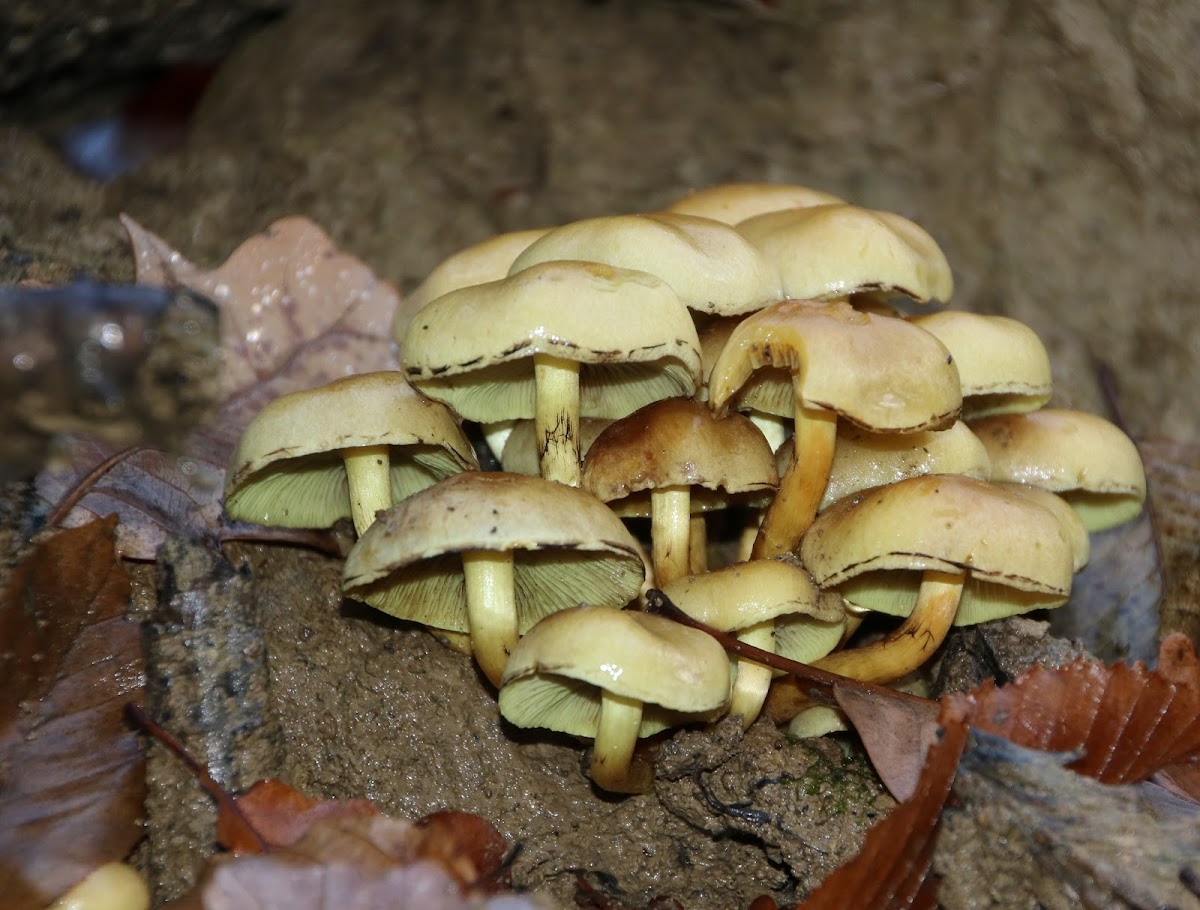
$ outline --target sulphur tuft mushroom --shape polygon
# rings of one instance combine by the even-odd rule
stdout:
[[[411,322],[400,345],[404,373],[425,394],[446,403],[465,419],[485,423],[523,418],[534,418],[542,477],[570,485],[579,484],[579,423],[581,415],[617,419],[656,399],[694,394],[700,383],[699,341],[687,310],[667,284],[648,273],[585,262],[555,261],[532,266],[503,279],[450,292],[429,303]]]
[[[1074,508],[1089,531],[1101,531],[1121,525],[1137,517],[1143,508],[1147,489],[1144,468],[1136,445],[1118,426],[1103,418],[1086,412],[1064,409],[1043,409],[1032,413],[996,415],[971,422],[971,427],[987,449],[991,463],[991,480],[1031,484],[1059,494]]]
[[[349,376],[321,386],[280,396],[267,404],[246,427],[231,458],[225,481],[225,511],[231,518],[271,526],[295,528],[323,528],[350,516],[360,536],[373,521],[377,512],[448,475],[478,467],[472,447],[451,411],[415,391],[397,371],[384,371]]]
[[[386,511],[354,546],[344,563],[343,592],[398,618],[457,633],[469,633],[473,653],[486,677],[498,686],[509,654],[520,637],[544,615],[585,602],[616,609],[637,597],[646,573],[639,546],[618,518],[596,498],[581,490],[530,476],[500,472],[464,472],[416,494]]]
[[[821,668],[871,682],[890,682],[921,666],[941,644],[952,624],[966,625],[1033,610],[1061,605],[1069,596],[1075,564],[1074,544],[1058,515],[1025,497],[1017,496],[987,482],[955,475],[925,475],[866,490],[835,503],[817,518],[801,543],[800,558],[821,587],[836,589],[851,606],[903,617],[905,621],[881,641],[832,654],[814,663]]]
[[[831,204],[768,212],[738,223],[737,227],[780,271],[784,294],[791,299],[846,299],[858,294],[906,296],[917,302],[950,300],[954,285],[948,262],[935,240],[922,227],[899,215],[846,204]]]
[[[794,458],[780,481],[779,493],[766,511],[752,554],[756,559],[791,553],[815,515],[825,491],[833,459],[839,418],[875,432],[911,433],[945,426],[957,416],[961,403],[959,379],[950,354],[934,336],[904,320],[861,312],[842,301],[791,300],[778,303],[749,316],[734,329],[714,366],[709,382],[709,404],[718,415],[736,406],[738,393],[763,367],[783,369],[789,380],[779,391],[794,421]]]
[[[590,772],[595,785],[610,792],[641,792],[648,788],[644,779],[630,770],[637,740],[686,723],[714,720],[726,708],[730,686],[729,663],[723,649],[710,635],[655,615],[588,605],[550,615],[529,630],[514,649],[500,685],[499,708],[504,718],[516,726],[543,728],[594,740]]]
[[[667,598],[689,616],[722,631],[733,632],[741,642],[807,664],[831,652],[843,637],[845,614],[840,594],[820,591],[807,571],[794,562],[779,560],[752,560],[702,574],[685,576],[660,586]],[[745,658],[732,657],[733,681],[728,714],[741,716],[744,729],[749,727],[760,713],[773,675],[772,669]]]
[[[693,399],[672,398],[653,403],[607,426],[589,446],[580,485],[607,503],[620,517],[651,517],[652,558],[656,582],[660,586],[689,572],[692,551],[703,548],[703,539],[693,545],[692,536],[703,538],[704,522],[694,523],[691,516],[738,503],[757,508],[767,504],[778,482],[773,455],[765,438],[749,420],[736,413],[717,419],[705,405]]]

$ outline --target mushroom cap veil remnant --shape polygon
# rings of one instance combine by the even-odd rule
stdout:
[[[730,685],[729,663],[722,647],[705,633],[652,614],[583,606],[550,615],[528,631],[513,651],[501,684],[498,704],[503,717],[520,727],[537,727],[595,739],[591,769],[593,780],[604,789],[628,792],[627,778],[636,740],[680,724],[715,719],[727,705]]]
[[[346,456],[365,452],[384,469],[378,500],[362,509],[368,523],[374,513],[450,474],[478,467],[472,447],[450,409],[416,392],[397,370],[352,375],[315,388],[285,394],[269,402],[246,427],[231,458],[225,480],[225,510],[234,519],[281,527],[322,528],[353,515],[353,480],[347,475]]]
[[[418,493],[384,512],[348,554],[343,575],[344,592],[398,618],[453,632],[470,632],[475,654],[487,676],[497,684],[508,654],[519,636],[551,612],[586,602],[617,609],[637,597],[646,572],[638,544],[619,519],[596,498],[582,490],[530,476],[499,472],[464,472]],[[487,576],[488,585],[474,586],[474,575]]]
[[[934,239],[919,225],[895,213],[865,209],[847,204],[832,204],[768,212],[739,223],[737,227],[780,271],[785,296],[798,299],[841,299],[857,293],[875,292],[902,294],[919,303],[934,299],[947,303],[953,292],[953,279],[946,257]]]

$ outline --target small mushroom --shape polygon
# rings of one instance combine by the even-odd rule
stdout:
[[[1058,515],[1036,503],[984,481],[953,475],[926,475],[863,491],[833,504],[813,522],[800,547],[801,560],[821,587],[839,591],[849,605],[906,618],[882,640],[860,647],[840,651],[814,662],[816,667],[867,681],[886,684],[921,666],[941,644],[952,624],[964,625],[1063,604],[1069,596],[1075,564],[1073,544]],[[795,688],[782,679],[767,701],[776,721],[793,716]]]
[[[535,419],[542,476],[570,485],[579,484],[579,426],[580,416],[618,418],[653,400],[694,393],[700,382],[699,341],[687,310],[664,281],[647,273],[584,262],[556,261],[539,264],[500,280],[449,292],[425,306],[410,324],[400,345],[404,372],[423,393],[446,403],[465,419],[483,422],[523,418]]]
[[[649,613],[584,606],[550,615],[531,628],[514,649],[501,683],[498,706],[503,717],[518,727],[539,727],[594,740],[590,771],[596,785],[611,792],[642,792],[647,783],[630,772],[636,741],[681,724],[713,720],[726,708],[730,685],[729,663],[724,651],[710,635]]]
[[[531,475],[539,474],[538,443],[535,433],[535,426],[533,420],[519,420],[514,422],[500,455],[500,462],[502,470]],[[579,434],[581,457],[586,458],[586,453],[595,439],[613,420],[605,418],[581,417]]]
[[[638,595],[646,571],[636,540],[601,501],[581,490],[534,477],[503,472],[464,472],[416,494],[383,513],[348,553],[343,576],[343,592],[391,615],[437,629],[469,633],[475,658],[488,679],[498,686],[509,654],[520,636],[545,615],[583,602],[621,608]]]
[[[624,517],[650,516],[652,555],[656,583],[660,586],[689,573],[693,514],[726,507],[736,500],[753,507],[766,505],[778,482],[773,457],[766,440],[750,421],[736,413],[717,419],[705,405],[692,399],[673,398],[653,403],[611,424],[591,443],[583,469],[581,485]]]
[[[416,392],[399,372],[385,371],[348,376],[319,387],[282,395],[268,403],[246,427],[231,458],[225,484],[225,511],[231,518],[272,526],[299,528],[326,528],[342,518],[351,517],[360,536],[374,520],[376,512],[452,473],[479,467],[470,444],[450,410]]]
[[[994,415],[969,424],[989,453],[992,481],[1031,484],[1059,494],[1074,508],[1089,531],[1099,531],[1118,526],[1135,518],[1143,508],[1147,490],[1144,468],[1136,445],[1119,427],[1101,417],[1084,412],[1065,409],[1044,409],[1024,414]]]
[[[660,277],[690,310],[700,313],[731,315],[756,310],[783,297],[778,271],[733,227],[711,219],[675,213],[654,213],[608,216],[581,220],[557,227],[532,244],[514,262],[511,270],[514,274],[539,263],[555,260],[582,260],[646,272]]]
[[[963,399],[962,419],[969,421],[994,414],[1027,412],[1041,407],[1049,400],[1052,390],[1051,364],[1046,349],[1035,332],[1023,323],[1007,317],[954,310],[945,310],[941,312],[910,317],[910,321],[936,336],[946,347],[954,358],[960,377]]]
[[[733,632],[741,642],[808,664],[835,649],[843,635],[845,615],[840,595],[819,590],[806,570],[793,562],[778,560],[753,560],[702,574],[685,576],[660,586],[668,599],[691,617],[722,631]],[[745,658],[732,657],[733,681],[728,714],[741,716],[744,729],[749,727],[760,713],[773,675],[772,669]]]
[[[901,294],[921,303],[932,299],[948,302],[954,289],[950,266],[936,241],[919,225],[894,213],[866,209],[846,204],[831,204],[768,212],[738,223],[737,227],[780,271],[785,296],[797,299],[843,300],[857,294]]]
[[[714,366],[709,385],[709,404],[718,415],[737,405],[738,393],[762,367],[783,368],[790,378],[779,394],[789,395],[795,430],[793,461],[781,479],[778,495],[766,511],[752,554],[757,559],[791,552],[816,514],[829,478],[839,417],[876,432],[911,433],[942,426],[955,418],[962,403],[958,376],[948,351],[934,336],[904,320],[857,311],[844,301],[791,300],[779,303],[746,317],[734,330]]]
[[[734,225],[761,214],[785,209],[800,208],[844,202],[832,194],[799,185],[787,184],[746,182],[722,184],[694,191],[666,207],[666,211],[703,217]]]
[[[147,910],[151,905],[150,891],[142,875],[129,864],[122,862],[108,862],[96,867],[66,893],[59,897],[47,910]]]

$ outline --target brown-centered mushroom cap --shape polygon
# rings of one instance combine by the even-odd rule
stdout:
[[[622,789],[636,740],[680,724],[716,718],[726,705],[730,687],[729,666],[724,650],[707,634],[651,614],[586,606],[550,615],[527,632],[512,653],[502,681],[499,698],[500,713],[510,722],[520,727],[539,727],[578,736],[596,737],[592,763],[592,778],[605,789]]]
[[[691,511],[704,511],[725,506],[735,498],[750,505],[765,505],[778,482],[773,456],[764,436],[749,420],[736,413],[717,419],[705,405],[693,399],[673,398],[652,403],[606,427],[591,444],[585,461],[582,485],[622,516],[645,516],[650,514],[649,490],[682,485],[693,487]]]
[[[778,271],[733,227],[711,219],[675,213],[656,213],[607,216],[577,221],[554,229],[527,248],[511,266],[514,274],[539,263],[555,260],[584,260],[651,273],[663,279],[690,309],[705,313],[736,314],[758,309],[783,297]]]
[[[326,527],[354,512],[345,456],[363,452],[386,468],[390,489],[381,490],[387,500],[365,510],[369,515],[451,474],[478,467],[472,448],[451,410],[414,390],[397,371],[357,374],[314,388],[283,395],[268,403],[247,426],[230,460],[225,483],[225,509],[231,518],[281,527]]]
[[[451,291],[500,279],[506,276],[513,260],[533,242],[548,232],[548,228],[515,231],[496,235],[458,251],[437,265],[413,291],[402,299],[393,321],[393,334],[396,341],[400,342],[413,316],[428,303]]]
[[[989,478],[990,464],[985,447],[963,421],[956,421],[945,430],[926,430],[908,434],[873,433],[847,424],[838,425],[836,447],[828,483],[819,508],[823,510],[836,501],[864,489],[895,482],[909,477],[928,474],[958,474],[984,480]],[[777,469],[784,471],[793,458],[793,442],[787,439],[776,452]]]
[[[836,502],[817,517],[800,546],[801,559],[821,587],[838,589],[850,604],[903,617],[912,608],[923,571],[969,576],[954,622],[963,625],[1063,603],[1069,595],[1074,569],[1074,552],[1071,539],[1053,511],[984,481],[953,475],[927,475],[867,490]]]
[[[935,299],[948,302],[954,287],[949,265],[939,246],[924,229],[900,215],[843,204],[833,204],[769,212],[738,223],[737,228],[779,269],[785,295],[791,298],[834,299],[865,292],[901,293],[919,302]]]
[[[962,387],[964,420],[971,420],[994,414],[1033,411],[1049,401],[1052,390],[1052,377],[1049,357],[1040,339],[1032,329],[1018,321],[1007,317],[952,310],[911,317],[910,321],[938,337],[954,357]]]
[[[748,419],[735,413],[717,419],[704,404],[693,399],[675,398],[652,403],[611,424],[591,443],[580,483],[623,517],[650,516],[655,582],[660,585],[687,573],[693,561],[703,566],[698,554],[706,548],[703,521],[691,522],[691,514],[728,507],[735,502],[755,507],[767,505],[778,482],[772,453],[765,437]]]
[[[450,292],[427,305],[411,323],[401,344],[401,360],[406,374],[421,391],[446,403],[465,418],[484,422],[531,417],[538,421],[538,436],[545,434],[542,462],[544,476],[567,483],[578,483],[578,424],[580,416],[620,417],[655,399],[693,394],[700,383],[699,341],[688,311],[664,281],[650,274],[595,263],[557,261],[538,264],[501,280]]]
[[[636,597],[644,577],[644,565],[637,543],[617,517],[595,497],[579,489],[533,477],[503,472],[467,472],[447,479],[386,510],[349,553],[344,570],[344,592],[394,616],[439,629],[471,633],[476,654],[489,677],[498,680],[504,661],[503,651],[543,616],[582,602],[620,608]],[[489,627],[488,634],[504,641],[479,641],[472,608],[470,579],[463,576],[467,559],[482,561],[487,553],[510,559],[512,580],[508,585],[511,617],[494,617],[494,625],[508,624],[502,636]]]
[[[971,427],[986,447],[992,464],[990,479],[1036,485],[1061,495],[1070,503],[1090,531],[1104,530],[1130,521],[1142,511],[1146,495],[1146,481],[1143,465],[1135,443],[1117,426],[1104,418],[1084,412],[1064,409],[1045,409],[1024,414],[998,415],[971,422]]]
[[[798,185],[746,182],[722,184],[694,191],[666,207],[666,211],[704,217],[734,225],[758,215],[773,211],[837,203],[843,203],[842,199],[829,193]]]

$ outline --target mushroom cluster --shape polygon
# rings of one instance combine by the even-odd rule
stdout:
[[[947,303],[954,289],[949,266],[934,239],[914,222],[799,186],[732,184],[694,192],[659,212],[602,217],[498,236],[454,254],[434,270],[395,315],[401,371],[355,377],[276,400],[249,425],[228,470],[225,505],[231,518],[313,528],[351,517],[358,537],[343,570],[345,594],[428,628],[475,657],[508,722],[593,739],[592,778],[601,789],[627,792],[644,786],[634,742],[673,726],[736,713],[748,727],[762,711],[780,723],[804,707],[793,683],[746,659],[730,660],[706,635],[639,610],[646,589],[659,586],[684,610],[761,648],[867,681],[892,683],[928,661],[951,627],[1062,604],[1088,555],[1088,532],[1130,520],[1142,507],[1147,487],[1135,446],[1116,426],[1096,416],[1044,408],[1051,396],[1050,360],[1035,333],[1009,318],[949,310],[914,316],[914,304]],[[483,472],[461,426],[472,421],[504,470]],[[868,612],[891,618],[891,631],[863,645],[855,631]]]

